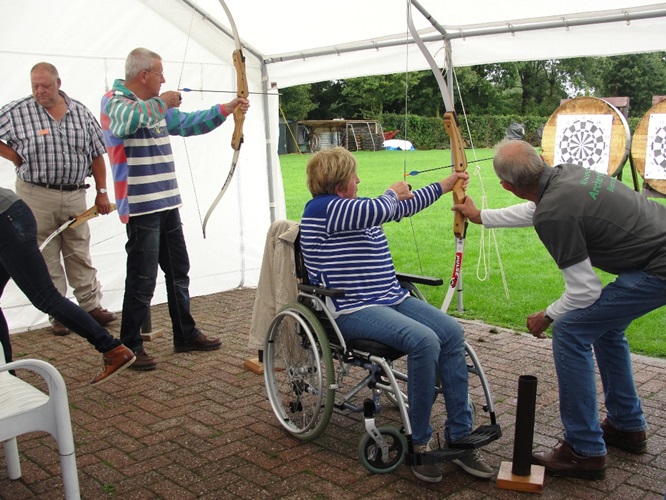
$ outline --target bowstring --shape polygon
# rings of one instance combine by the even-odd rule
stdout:
[[[488,231],[490,240],[494,246],[502,282],[506,298],[510,301],[510,294],[499,246],[494,228],[487,229],[481,224],[481,229],[476,273],[478,281],[486,281],[490,279],[490,258],[486,243],[485,231]],[[460,88],[455,69],[451,67],[465,124],[471,147],[475,165],[474,169],[474,173],[477,177],[481,192],[481,210],[488,209],[487,196],[484,185],[479,161],[477,157],[469,123],[461,93]]]
[[[62,253],[62,246],[61,250],[58,254],[57,258],[50,261],[46,262],[47,266],[51,264],[59,261],[63,262],[67,258],[76,254],[84,253],[84,250],[76,250],[66,254]],[[116,238],[121,235],[126,234],[126,230],[121,232],[117,233],[90,244],[87,249],[89,249],[105,242]]]
[[[203,220],[198,197],[198,194],[191,164],[187,142],[184,136],[181,136],[185,153],[194,196],[197,212],[201,227],[203,227]],[[198,0],[195,0],[194,4],[192,7],[192,13],[187,34],[178,82],[177,89],[181,89],[182,80],[192,31],[196,10],[195,8]]]
[[[404,86],[405,90],[405,94],[404,98],[405,102],[404,125],[403,124],[405,140],[406,142],[408,139],[408,121],[409,99],[409,44],[405,44],[406,49],[405,62],[405,81]],[[422,261],[420,255],[419,247],[414,225],[413,217],[408,217],[411,231],[420,272],[421,276],[425,274],[423,268]],[[407,149],[403,147],[403,179],[406,179],[407,175]],[[406,28],[405,38],[409,39],[409,30]],[[408,4],[408,9],[412,6]]]

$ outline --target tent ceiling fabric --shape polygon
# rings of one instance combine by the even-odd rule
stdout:
[[[470,0],[461,4],[436,0],[418,0],[424,10],[445,29],[450,39],[454,67],[498,62],[608,55],[666,50],[666,38],[663,34],[666,23],[666,4],[641,0],[564,0],[556,2]],[[280,87],[325,80],[426,69],[428,65],[414,46],[404,47],[407,37],[405,0],[339,0],[335,3],[288,0],[261,3],[244,0],[226,0],[244,41],[267,62],[269,78]],[[218,0],[179,0],[201,9],[223,25],[228,26]],[[416,8],[412,7],[414,22],[422,37],[440,36],[430,23]],[[443,66],[444,56],[443,41],[428,41],[429,48]],[[506,33],[480,34],[491,29],[507,29]],[[614,22],[581,25],[576,23],[594,23],[614,17]],[[559,27],[540,29],[544,24],[559,22]]]
[[[279,119],[277,89],[317,81],[427,69],[427,63],[414,43],[408,43],[405,0],[338,0],[334,3],[308,0],[226,0],[244,42],[249,90],[271,95],[251,95],[252,106],[244,124],[245,139],[234,181],[211,220],[206,241],[201,235],[201,217],[223,183],[233,154],[229,144],[233,127],[228,124],[205,136],[172,140],[180,188],[185,202],[181,210],[191,261],[191,295],[200,295],[257,283],[266,233],[272,217],[285,218],[285,205],[277,153]],[[0,64],[4,67],[0,106],[30,93],[29,70],[37,61],[50,61],[59,68],[63,90],[98,114],[101,95],[124,73],[124,61],[130,50],[141,45],[163,55],[166,81],[163,91],[182,87],[235,91],[236,84],[231,55],[235,45],[229,35],[229,22],[218,0],[115,0],[111,2],[84,0],[3,0],[1,9],[6,22],[0,32]],[[445,29],[451,44],[453,67],[484,63],[666,50],[666,4],[641,0],[561,0],[556,2],[469,0],[461,4],[439,0],[417,0],[424,10]],[[124,228],[115,214],[91,221],[93,263],[97,267],[104,294],[103,306],[120,311],[124,286]],[[2,297],[2,307],[13,331],[44,324],[45,319],[10,282]],[[433,56],[443,65],[446,45],[428,20],[414,7],[413,19]],[[183,111],[200,109],[231,99],[231,95],[206,93],[184,94]],[[14,187],[15,174],[11,164],[0,158],[0,186]],[[587,18],[592,22],[608,15],[621,16],[612,23],[576,25],[570,20]],[[152,303],[165,302],[164,285],[159,282]],[[558,20],[563,26],[531,31],[522,30]],[[512,25],[517,31],[491,34],[489,27],[499,31]],[[655,18],[638,19],[651,12],[658,12]],[[89,204],[94,201],[94,193],[88,192]]]

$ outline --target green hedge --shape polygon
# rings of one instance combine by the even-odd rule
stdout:
[[[540,146],[540,140],[538,134],[539,128],[546,123],[550,117],[510,115],[479,115],[475,116],[468,116],[466,122],[464,117],[459,117],[462,134],[468,148],[473,144],[476,148],[484,148],[491,147],[505,137],[506,130],[512,122],[524,124],[526,140],[536,146]],[[396,138],[409,140],[416,149],[423,150],[449,148],[449,142],[441,118],[412,115],[383,114],[378,120],[382,125],[384,132],[400,130]],[[641,118],[629,118],[628,123],[632,134]]]

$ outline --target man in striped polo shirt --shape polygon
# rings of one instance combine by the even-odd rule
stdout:
[[[141,327],[149,311],[150,303],[155,289],[159,264],[165,274],[169,309],[174,335],[175,352],[203,351],[220,349],[221,340],[209,338],[197,328],[190,311],[189,276],[190,265],[179,212],[182,201],[177,182],[169,135],[189,136],[207,133],[220,126],[238,104],[245,113],[249,107],[248,99],[237,98],[225,104],[214,105],[211,109],[187,113],[178,110],[182,100],[179,91],[167,91],[160,94],[161,85],[165,82],[161,56],[145,48],[136,48],[128,56],[125,67],[125,80],[116,79],[111,90],[103,96],[101,104],[101,120],[104,138],[111,162],[117,208],[122,222],[127,224],[127,272],[122,313],[121,341],[135,352],[137,359],[132,367],[141,370],[156,369],[156,360],[146,353],[140,333]]]

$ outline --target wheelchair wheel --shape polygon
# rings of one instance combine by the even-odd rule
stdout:
[[[404,460],[407,450],[407,441],[403,434],[393,427],[387,426],[377,428],[384,439],[387,440],[388,448],[388,456],[384,456],[382,449],[375,441],[370,434],[365,433],[359,444],[358,451],[359,460],[368,471],[378,474],[391,473],[401,466]]]
[[[296,438],[306,441],[314,440],[324,432],[333,412],[335,376],[328,338],[319,320],[311,310],[299,303],[292,303],[281,309],[271,323],[264,351],[264,378],[269,400],[276,416],[284,428]]]

